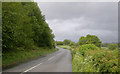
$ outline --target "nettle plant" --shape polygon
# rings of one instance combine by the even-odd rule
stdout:
[[[79,46],[78,50],[79,49],[80,50],[76,51],[76,53],[74,54],[73,61],[73,68],[75,72],[118,72],[118,51],[116,50],[108,50],[100,49],[93,44],[87,44]]]
[[[82,45],[79,47],[79,51],[81,55],[85,56],[85,52],[88,50],[96,50],[100,49],[93,44],[84,44],[86,45]]]
[[[98,53],[94,54],[95,55],[91,58],[93,62],[91,63],[97,68],[99,68],[100,72],[118,72],[118,62],[115,61],[119,61],[117,60],[119,59],[114,56],[113,55],[112,57],[112,53],[106,52],[102,52]],[[111,55],[107,55],[110,54],[111,54]]]

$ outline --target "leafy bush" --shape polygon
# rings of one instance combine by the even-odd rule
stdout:
[[[75,53],[72,61],[73,68],[73,72],[118,72],[118,57],[117,53],[118,55],[118,50],[90,50],[86,51],[86,49],[84,53],[87,55],[85,56],[84,57],[81,53],[80,55],[79,52],[76,52],[76,55]]]
[[[89,49],[94,50],[99,48],[97,47],[93,44],[84,44],[86,45],[81,45],[79,48],[80,52],[82,50],[87,50]]]
[[[82,36],[79,40],[78,44],[80,45],[89,44],[93,44],[98,47],[101,48],[101,43],[102,43],[99,38],[95,35],[89,35],[89,33],[86,37]]]
[[[117,48],[119,46],[116,44],[111,44],[107,47],[112,50],[113,50]]]
[[[95,67],[91,64],[92,60],[91,62],[89,57],[83,57],[81,54],[77,53],[76,53],[73,58],[72,63],[73,68],[73,72],[98,72],[100,71],[95,69]]]
[[[81,55],[85,56],[86,54],[84,53],[88,50],[91,50],[100,49],[93,44],[84,44],[86,45],[82,45],[79,47],[79,51]]]
[[[76,43],[71,41],[69,45],[71,46],[75,46],[76,44]]]
[[[71,41],[71,40],[66,39],[63,41],[65,45],[69,45]]]
[[[76,52],[75,48],[73,48],[75,49],[71,48],[72,59],[73,59],[75,54],[76,54]]]
[[[56,45],[63,45],[65,44],[61,41],[56,41]]]
[[[113,52],[116,52],[118,50],[115,51],[107,52],[103,52],[95,53],[94,56],[92,56],[91,60],[93,61],[92,64],[97,68],[99,68],[99,71],[102,72],[118,72],[118,61],[117,63],[118,59],[117,56],[116,58],[114,54],[117,54]],[[110,54],[110,55],[109,56],[109,54]]]

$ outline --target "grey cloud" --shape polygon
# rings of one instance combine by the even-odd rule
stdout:
[[[57,2],[59,3],[51,2],[43,2],[37,4],[39,5],[39,6],[42,11],[42,14],[44,14],[49,25],[55,35],[55,39],[58,40],[70,39],[71,40],[77,42],[80,37],[89,34],[93,34],[99,36],[100,39],[104,42],[117,42],[118,38],[118,20],[118,10],[117,3],[113,2],[68,2]]]
[[[39,3],[40,8],[44,8],[45,9],[41,9],[44,14],[46,15],[46,18],[49,19],[57,19],[55,18],[62,19],[66,19],[79,17],[84,16],[90,17],[92,16],[93,18],[98,17],[98,18],[102,18],[103,15],[105,17],[109,15],[109,17],[113,17],[113,15],[110,15],[112,14],[107,12],[112,12],[117,9],[116,8],[117,3],[111,2],[106,2],[108,3],[104,2],[99,3],[101,2],[86,2],[88,3],[84,2],[71,2],[73,3],[63,2],[55,3],[49,2],[51,3]],[[50,14],[48,15],[45,14]],[[100,14],[101,16],[99,16]]]

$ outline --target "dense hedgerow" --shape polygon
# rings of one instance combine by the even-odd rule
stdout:
[[[71,50],[72,58],[72,62],[73,72],[118,72],[118,51],[117,49],[113,50],[105,49],[102,48],[100,49],[93,44],[84,44],[86,45],[82,45],[78,47],[76,46],[70,48],[70,47],[69,45],[69,49],[68,46],[59,46],[63,48],[64,48]]]
[[[93,61],[92,64],[96,67],[94,68],[99,68],[99,71],[102,72],[118,72],[118,58],[117,54],[116,56],[114,55],[118,53],[116,49],[115,51],[105,52],[107,51],[96,53],[91,57],[91,60]]]
[[[81,55],[85,56],[85,52],[88,50],[95,50],[100,49],[93,44],[86,44],[84,45],[79,46],[79,51]]]
[[[118,72],[118,50],[108,50],[102,49],[100,50],[95,47],[93,46],[95,45],[84,45],[80,46],[80,47],[76,49],[71,51],[73,56],[72,59],[73,59],[72,62],[73,68],[73,72]],[[79,52],[78,50],[79,48]]]
[[[54,34],[53,36],[52,31],[49,27],[45,20],[45,16],[41,14],[41,12],[37,4],[38,3],[30,2],[3,2],[2,5],[2,21],[3,19],[2,24],[2,36],[3,54],[4,52],[15,51],[20,51],[16,49],[28,50],[33,49],[35,48],[33,48],[34,46],[41,47],[46,47],[53,48],[55,42],[53,38],[54,38]]]
[[[114,50],[118,48],[118,44],[110,44],[108,47],[109,49]]]
[[[86,45],[82,45],[79,47],[79,51],[84,50],[94,50],[99,48],[97,47],[93,44],[84,44]]]

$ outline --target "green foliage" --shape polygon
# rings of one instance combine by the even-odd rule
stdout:
[[[107,50],[101,49],[103,50],[86,50],[84,51],[85,55],[83,57],[82,53],[81,53],[78,51],[73,50],[75,51],[71,51],[73,56],[72,63],[73,68],[73,72],[118,72],[118,52],[117,48],[116,50]],[[77,49],[79,49],[78,47]]]
[[[82,36],[79,40],[78,44],[80,45],[87,44],[94,44],[96,46],[101,48],[101,43],[102,43],[98,37],[94,35],[89,35],[89,33],[86,37]]]
[[[110,44],[111,43],[102,43],[102,47],[108,47]]]
[[[100,50],[99,49],[98,47],[93,44],[84,44],[86,45],[82,45],[78,47],[77,46],[71,47],[73,46],[63,45],[59,46],[59,47],[71,50],[72,58],[72,62],[73,72],[107,72],[105,73],[110,72],[118,72],[118,51],[117,49],[113,50],[106,49],[105,47]]]
[[[84,44],[86,45],[81,45],[79,48],[80,55],[81,53],[84,57],[86,54],[85,52],[88,50],[95,50],[100,49],[93,44]]]
[[[76,43],[71,41],[70,44],[70,46],[75,46],[76,44]]]
[[[93,61],[92,64],[94,64],[95,67],[100,69],[98,70],[101,72],[118,72],[118,61],[117,63],[118,59],[118,55],[117,57],[114,55],[118,53],[118,52],[115,51],[117,51],[118,50],[114,51],[107,52],[102,52],[96,53],[92,56],[91,60]],[[115,52],[116,52],[116,53],[113,53]],[[110,54],[110,55],[109,56],[109,54]]]
[[[84,50],[94,50],[99,48],[97,47],[93,44],[84,44],[86,45],[82,45],[79,47],[79,51]]]
[[[81,45],[86,44],[87,39],[85,38],[87,37],[81,36],[81,38],[79,40],[78,44]]]
[[[66,39],[63,41],[65,45],[69,45],[71,41],[67,39]]]
[[[39,47],[46,47],[53,48],[55,46],[54,42],[55,44],[53,37],[54,39],[54,34],[53,36],[52,31],[49,27],[45,20],[45,17],[42,15],[40,10],[38,6],[37,7],[37,3],[31,2],[3,2],[2,5],[2,18],[3,20],[2,25],[3,23],[2,28],[2,32],[3,40],[2,38],[3,42],[2,40],[3,48],[3,52],[13,51],[17,51],[17,49],[22,48],[24,48],[21,50],[26,50],[26,49],[28,50],[33,49],[33,45],[35,45]]]
[[[86,58],[81,55],[77,53],[76,53],[73,58],[72,63],[73,68],[73,72],[99,72],[99,71],[95,69],[95,67],[90,63],[92,62],[87,59],[89,58]],[[88,63],[88,61],[89,61],[89,62]]]
[[[114,50],[118,48],[118,45],[116,44],[110,44],[108,47],[109,49]]]
[[[27,60],[33,59],[47,54],[57,51],[58,49],[55,50],[54,48],[50,50],[49,48],[43,47],[45,48],[41,47],[40,48],[35,46],[34,45],[34,50],[28,50],[22,51],[12,52],[10,53],[8,52],[4,54],[5,53],[2,54],[3,56],[2,60],[3,58],[2,63],[2,67],[4,68],[10,65],[19,64],[17,63],[23,62]]]
[[[56,41],[56,44],[59,45],[63,45],[65,44],[61,41]]]
[[[118,43],[118,48],[120,48],[120,43]]]
[[[61,48],[70,50],[72,48],[70,46],[66,45],[59,45],[60,48],[61,46]]]

